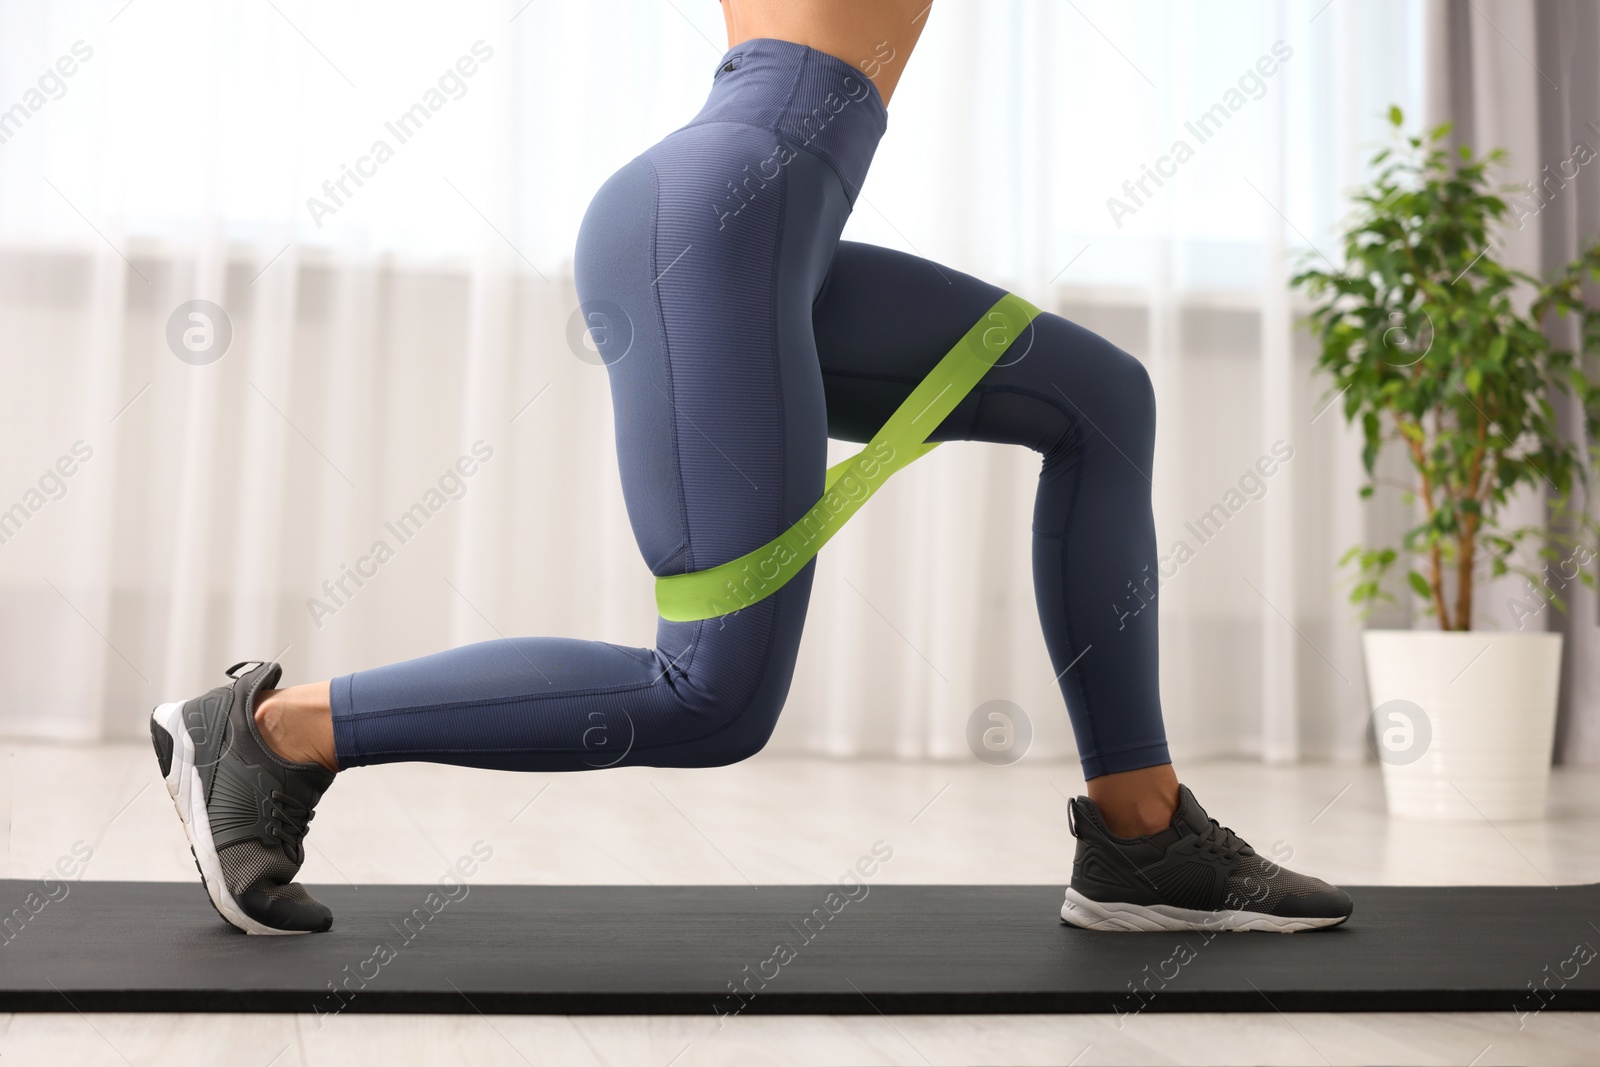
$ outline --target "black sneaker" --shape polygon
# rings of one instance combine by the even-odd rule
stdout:
[[[1092,799],[1081,795],[1069,803],[1069,823],[1078,841],[1072,879],[1061,913],[1063,921],[1088,929],[1137,931],[1170,930],[1257,930],[1287,932],[1335,926],[1346,921],[1352,912],[1352,899],[1342,890],[1317,879],[1293,872],[1265,859],[1229,829],[1210,819],[1186,786],[1180,786],[1178,807],[1167,830],[1131,839],[1111,835]]]
[[[275,687],[282,671],[277,663],[244,661],[225,672],[235,681],[189,701],[163,704],[152,712],[151,735],[166,786],[175,804],[210,901],[225,920],[248,934],[285,934],[327,931],[332,925],[331,911],[292,880],[304,861],[303,839],[315,805],[334,777],[318,763],[295,763],[281,759],[265,745],[256,727],[253,714],[259,692]]]

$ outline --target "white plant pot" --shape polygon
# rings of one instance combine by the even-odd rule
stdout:
[[[1561,633],[1462,632],[1371,630],[1362,633],[1367,679],[1388,806],[1391,817],[1433,820],[1522,820],[1544,817],[1560,674]]]

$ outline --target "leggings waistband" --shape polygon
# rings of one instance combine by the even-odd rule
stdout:
[[[887,129],[887,111],[876,85],[865,74],[838,57],[798,43],[772,38],[752,38],[728,50],[718,63],[710,95],[698,114],[684,128],[715,122],[734,122],[772,130],[827,159],[841,175],[852,202],[864,181],[877,145]]]

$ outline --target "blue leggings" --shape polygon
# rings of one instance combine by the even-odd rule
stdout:
[[[576,287],[611,382],[622,483],[630,521],[645,563],[656,576],[703,570],[757,549],[797,521],[823,494],[827,437],[865,442],[943,355],[1003,294],[998,287],[909,254],[839,239],[888,120],[873,82],[842,60],[800,44],[762,37],[731,48],[719,63],[706,104],[693,120],[626,164],[601,186],[582,221],[575,257]],[[335,678],[331,692],[336,755],[341,767],[414,760],[513,770],[562,771],[624,765],[710,766],[747,759],[767,742],[789,689],[817,560],[775,594],[730,615],[703,621],[659,622],[654,649],[550,637],[498,639]],[[1015,443],[1043,456],[1033,521],[1033,569],[1039,614],[1087,778],[1169,762],[1159,698],[1156,606],[1129,613],[1129,584],[1155,573],[1156,551],[1150,496],[1155,400],[1141,362],[1090,331],[1046,311],[930,438]],[[978,486],[951,486],[948,491],[976,495]]]

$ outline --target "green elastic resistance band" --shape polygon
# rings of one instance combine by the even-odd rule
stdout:
[[[1039,314],[1039,309],[1020,297],[1007,292],[979,319],[921,382],[858,454],[828,469],[823,497],[796,523],[771,542],[743,556],[707,570],[656,578],[656,598],[660,616],[671,621],[694,621],[722,616],[749,606],[776,592],[799,572],[892,474],[938,446],[926,440]]]

